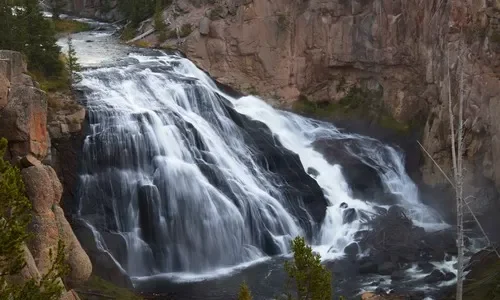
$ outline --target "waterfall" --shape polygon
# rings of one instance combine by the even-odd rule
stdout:
[[[302,117],[289,112],[277,110],[256,97],[233,98],[221,91],[209,77],[188,60],[174,55],[130,55],[123,63],[82,71],[82,81],[78,84],[88,110],[89,128],[84,142],[83,161],[78,194],[78,216],[94,229],[100,248],[109,252],[130,276],[147,276],[156,274],[180,272],[201,274],[252,262],[270,256],[288,253],[290,241],[297,236],[305,236],[325,260],[343,256],[343,249],[354,241],[355,233],[364,228],[363,218],[369,219],[377,208],[397,204],[407,209],[413,220],[431,230],[446,226],[434,211],[420,203],[417,187],[404,171],[404,158],[399,151],[372,138],[343,132],[331,124]],[[361,199],[345,177],[349,169],[329,159],[320,146],[321,141],[334,144],[345,155],[372,170],[380,182],[382,193],[370,194],[373,199]],[[347,209],[353,209],[358,217],[346,223]],[[379,195],[390,195],[390,201]]]

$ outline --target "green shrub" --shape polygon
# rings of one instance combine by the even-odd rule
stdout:
[[[120,36],[120,39],[126,41],[133,39],[136,35],[136,27],[129,23],[124,27],[122,32]]]
[[[253,299],[249,288],[245,281],[240,286],[240,288],[238,296],[238,300],[251,300]]]
[[[92,275],[84,284],[78,287],[78,293],[81,300],[91,300],[96,299],[95,297],[96,291],[104,297],[101,297],[107,299],[128,300],[140,300],[141,298],[128,289],[118,287],[111,283],[99,277]]]
[[[500,44],[500,30],[496,30],[498,31],[493,31],[491,37],[491,41],[494,43]]]
[[[187,23],[185,24],[183,24],[180,30],[179,35],[182,38],[186,37],[191,34],[193,30],[193,26],[191,24]]]
[[[331,300],[332,298],[331,274],[321,263],[320,254],[313,254],[311,247],[306,244],[305,240],[301,237],[297,237],[292,242],[292,248],[294,255],[293,261],[289,262],[285,262],[285,269],[288,275],[289,280],[288,285],[288,291],[292,285],[296,288],[294,293],[299,300]],[[292,293],[288,293],[288,298],[293,299]]]
[[[0,35],[0,49],[7,49],[21,52],[25,55],[30,71],[36,71],[41,72],[46,76],[58,75],[64,68],[63,64],[59,61],[60,49],[56,43],[55,30],[51,21],[44,18],[37,0],[25,0],[21,3],[16,3],[13,1],[4,1],[0,6],[0,27],[3,31]]]
[[[61,19],[56,19],[58,20],[53,20],[54,27],[56,32],[61,33],[74,33],[92,30],[89,24],[73,20]]]
[[[217,5],[211,9],[210,12],[209,18],[212,20],[216,20],[221,18],[223,13],[223,7],[221,5]]]
[[[286,31],[288,28],[290,24],[290,23],[289,19],[287,15],[283,13],[281,13],[277,15],[277,25],[279,30],[282,31]]]

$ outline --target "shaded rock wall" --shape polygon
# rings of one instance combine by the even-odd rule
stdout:
[[[122,20],[123,18],[117,8],[118,2],[117,0],[67,0],[66,11],[71,14],[94,19],[108,21],[112,22]]]
[[[50,161],[51,143],[47,126],[47,119],[48,109],[46,93],[39,89],[38,83],[34,82],[26,73],[26,66],[20,53],[12,51],[0,50],[0,137],[7,137],[9,144],[7,158],[20,167],[28,198],[32,201],[33,218],[29,227],[34,237],[28,241],[25,251],[27,264],[18,280],[23,280],[33,278],[37,279],[48,271],[52,263],[49,252],[55,252],[59,239],[65,244],[65,261],[71,267],[71,271],[63,280],[66,287],[70,289],[79,285],[88,279],[92,271],[92,265],[88,256],[82,248],[66,218],[60,204],[63,193],[63,187],[54,169],[50,166],[42,164],[41,160]],[[72,125],[83,120],[85,113],[77,115],[73,112],[72,117],[66,118]],[[71,289],[63,295],[62,299],[78,299],[77,295]]]

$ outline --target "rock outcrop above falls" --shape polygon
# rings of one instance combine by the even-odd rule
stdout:
[[[26,193],[32,204],[32,221],[29,227],[34,237],[28,241],[25,253],[27,265],[21,273],[21,280],[38,279],[49,270],[52,264],[51,254],[56,251],[59,241],[63,241],[65,248],[65,261],[70,267],[70,273],[62,279],[66,287],[70,289],[78,286],[87,280],[92,272],[92,265],[88,256],[82,248],[66,218],[60,204],[63,193],[63,186],[53,168],[42,163],[50,160],[51,142],[47,128],[48,102],[47,94],[39,88],[38,83],[28,76],[26,66],[20,52],[0,50],[0,137],[6,137],[9,142],[7,157],[11,162],[21,168],[21,172],[26,189]],[[63,295],[62,299],[78,299],[77,294],[70,290]],[[80,124],[84,119],[75,117]],[[73,126],[77,121],[71,121]]]

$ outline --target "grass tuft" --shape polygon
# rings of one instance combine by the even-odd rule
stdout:
[[[75,33],[80,32],[87,31],[91,30],[91,26],[89,24],[73,20],[61,19],[57,20],[53,20],[54,27],[57,33]]]

